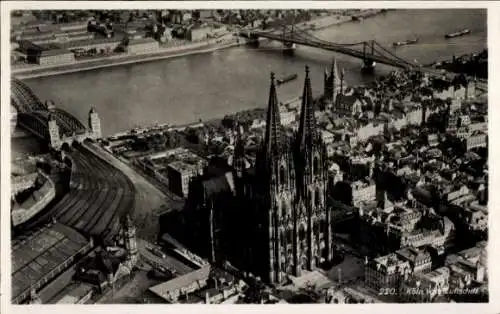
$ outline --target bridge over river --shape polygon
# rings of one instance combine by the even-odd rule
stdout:
[[[80,143],[88,139],[94,140],[101,137],[100,122],[98,115],[92,107],[89,113],[89,122],[87,127],[79,120],[71,114],[64,110],[57,108],[54,103],[48,101],[43,103],[25,83],[18,79],[12,78],[11,83],[11,103],[17,111],[17,117],[19,125],[41,139],[49,142],[51,147],[57,150],[61,148],[64,144],[71,145],[76,141]]]
[[[261,30],[241,31],[240,35],[255,42],[260,38],[266,38],[271,40],[283,42],[285,48],[291,48],[296,44],[322,49],[348,55],[363,60],[365,68],[373,67],[376,62],[400,68],[418,68],[419,65],[405,60],[399,57],[375,41],[365,41],[353,43],[335,43],[321,39],[311,34],[305,30],[297,28],[293,26],[284,26],[282,31],[272,30]]]
[[[112,240],[119,231],[122,219],[134,208],[135,188],[133,184],[125,174],[89,148],[88,142],[100,138],[100,124],[96,112],[92,110],[89,114],[89,126],[87,127],[70,113],[57,108],[51,103],[43,103],[26,84],[19,80],[12,78],[12,85],[11,102],[18,112],[19,125],[45,141],[49,141],[53,149],[60,150],[64,162],[71,167],[71,175],[69,185],[69,191],[47,207],[43,209],[30,220],[18,227],[22,230],[28,230],[54,219],[63,224],[72,227],[87,236],[92,236],[99,240],[107,242]]]
[[[292,49],[295,44],[322,49],[346,55],[363,60],[363,69],[368,70],[372,70],[375,66],[378,63],[402,69],[409,69],[418,70],[429,74],[430,76],[444,78],[451,81],[457,74],[447,72],[433,68],[414,62],[408,61],[386,48],[381,44],[374,40],[349,43],[337,43],[319,38],[307,31],[309,29],[300,28],[293,25],[284,25],[281,30],[272,29],[268,30],[261,30],[257,29],[240,31],[240,36],[248,39],[250,43],[258,44],[258,38],[264,38],[275,41],[282,42],[285,50]],[[487,85],[484,80],[478,82],[483,90],[486,90]]]

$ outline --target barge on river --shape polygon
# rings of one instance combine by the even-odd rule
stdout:
[[[298,75],[297,74],[293,74],[284,77],[280,79],[277,79],[277,84],[280,85],[287,83],[296,79],[297,79]]]
[[[420,39],[416,38],[414,39],[403,41],[394,42],[393,45],[393,47],[398,48],[396,47],[404,46],[408,45],[417,44],[419,40]]]
[[[469,29],[465,29],[463,30],[458,32],[446,34],[445,37],[446,39],[450,39],[453,38],[467,35],[471,33],[471,30]]]

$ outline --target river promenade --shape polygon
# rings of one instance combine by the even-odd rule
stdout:
[[[378,64],[375,75],[363,75],[360,70],[361,60],[352,57],[306,46],[298,46],[293,56],[280,53],[282,45],[276,41],[261,42],[260,48],[250,48],[243,45],[210,53],[200,53],[188,56],[87,71],[27,79],[26,84],[43,100],[52,100],[57,107],[69,112],[82,121],[87,120],[89,106],[94,105],[104,123],[102,132],[105,137],[121,132],[126,132],[138,126],[166,123],[172,125],[187,124],[200,119],[206,121],[242,110],[265,107],[267,100],[263,93],[268,90],[269,71],[273,71],[279,76],[298,74],[298,80],[279,86],[278,96],[281,101],[297,97],[303,81],[304,65],[310,66],[313,94],[318,97],[323,91],[324,72],[335,58],[339,67],[345,70],[347,85],[368,85],[378,76],[384,76],[395,69]],[[419,36],[421,44],[395,49],[396,54],[406,60],[418,60],[420,64],[428,64],[440,58],[476,52],[485,48],[486,38],[485,14],[480,11],[466,11],[458,9],[445,12],[438,10],[391,11],[356,22],[349,22],[310,33],[327,41],[345,43],[360,42],[373,39],[388,48],[393,42]],[[442,35],[459,28],[470,28],[473,34],[449,41],[445,40]],[[430,27],[422,28],[417,23],[425,18]]]
[[[222,39],[211,39],[204,41],[172,46],[162,47],[157,51],[152,53],[134,54],[123,53],[118,55],[94,58],[86,60],[77,61],[70,64],[60,64],[43,66],[37,65],[28,66],[12,67],[11,72],[17,79],[27,79],[65,74],[130,64],[140,63],[199,54],[208,53],[241,45],[245,43],[245,39],[241,38],[235,34],[230,38],[230,33]],[[353,21],[352,15],[332,15],[316,18],[310,21],[298,23],[296,27],[303,31],[316,31]],[[362,13],[366,17],[380,14],[382,10],[368,10]]]
[[[123,65],[132,64],[143,62],[148,62],[165,59],[185,56],[204,53],[208,53],[240,45],[239,41],[235,40],[222,43],[216,43],[213,41],[209,41],[181,46],[164,48],[160,48],[157,52],[145,54],[123,54],[80,61],[74,63],[62,65],[41,66],[25,68],[12,69],[11,73],[18,79],[27,79],[65,74],[98,69]]]

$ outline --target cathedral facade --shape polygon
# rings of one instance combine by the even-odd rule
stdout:
[[[316,126],[309,69],[307,67],[303,91],[299,127],[292,137],[287,133],[281,123],[274,73],[271,78],[265,136],[259,147],[255,164],[251,170],[245,167],[245,152],[241,134],[236,142],[233,160],[233,169],[222,176],[227,188],[223,191],[212,192],[214,184],[205,182],[199,185],[200,199],[195,207],[204,219],[199,229],[206,236],[208,232],[209,240],[207,254],[214,263],[221,260],[240,261],[235,263],[239,268],[253,273],[269,283],[278,284],[282,283],[287,279],[287,275],[300,276],[303,270],[312,270],[324,262],[332,259],[333,250],[331,210],[327,205],[327,158],[326,147],[321,138]]]
[[[256,210],[259,221],[260,244],[257,250],[262,250],[259,255],[267,265],[260,266],[267,271],[265,275],[269,282],[280,283],[289,275],[299,276],[303,270],[313,270],[321,261],[331,259],[332,251],[332,239],[331,216],[326,204],[327,173],[326,164],[326,148],[317,130],[314,114],[312,91],[308,68],[306,66],[306,74],[303,92],[299,128],[293,137],[286,136],[280,121],[278,102],[273,74],[272,73],[265,136],[256,161],[257,177],[255,181],[255,194]]]

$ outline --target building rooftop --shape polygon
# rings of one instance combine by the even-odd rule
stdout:
[[[202,181],[202,184],[204,192],[207,197],[223,192],[229,192],[233,193],[235,185],[233,176],[232,172],[226,172],[217,176],[213,176]]]
[[[397,254],[393,253],[390,253],[390,254],[376,258],[373,260],[378,264],[383,265],[387,267],[399,265],[405,262],[400,259],[399,259]]]
[[[88,23],[86,22],[88,21],[74,21],[76,22],[72,22],[56,24],[59,28],[65,30],[63,29],[78,27],[83,29],[87,28]]]
[[[190,163],[186,161],[180,160],[179,160],[169,163],[168,167],[172,168],[172,169],[181,173],[183,172],[190,171],[196,171],[198,168],[196,164]]]
[[[19,49],[26,51],[27,50],[34,50],[40,52],[44,50],[44,49],[42,46],[38,45],[35,44],[30,41],[26,40],[21,40],[17,43],[19,44]]]
[[[68,54],[73,55],[73,53],[68,50],[64,49],[57,49],[53,50],[45,50],[41,52],[40,57],[46,57],[62,55],[66,55]]]
[[[482,205],[477,201],[472,201],[474,202],[470,203],[467,209],[473,211],[480,211],[484,213],[488,213],[488,206],[486,205]]]
[[[469,261],[461,259],[459,259],[453,263],[448,266],[451,271],[452,272],[462,274],[474,274],[476,271],[477,266]]]
[[[423,250],[420,250],[416,248],[412,247],[408,247],[397,251],[396,254],[408,261],[409,261],[414,264],[418,264],[427,260],[430,260],[431,257],[429,253]]]
[[[343,292],[352,298],[358,300],[363,300],[367,301],[371,303],[381,303],[383,302],[374,295],[368,291],[365,291],[365,289],[361,287],[344,287]]]
[[[150,291],[164,299],[169,299],[169,293],[183,288],[197,281],[207,280],[209,277],[211,269],[211,265],[207,265],[199,269],[184,275],[180,276],[168,281],[149,288]]]
[[[206,281],[213,275],[217,281],[218,280],[222,282],[230,282],[234,281],[234,277],[225,272],[213,267],[210,265],[206,265],[199,269],[184,275],[152,287],[149,290],[158,296],[164,299],[169,300],[169,292],[174,292],[190,285],[198,281]],[[209,292],[210,296],[216,295],[221,292],[217,289],[213,288],[210,288],[203,291],[205,292]]]
[[[357,180],[359,181],[352,182],[351,187],[352,185],[353,190],[357,190],[371,186],[375,185],[374,184],[374,181],[370,180]]]
[[[154,38],[148,37],[149,38],[145,38],[133,39],[129,41],[128,46],[138,45],[142,44],[155,43],[157,42]]]
[[[14,239],[12,246],[12,297],[14,298],[29,289],[33,285],[82,249],[88,242],[83,236],[74,230],[59,223],[57,223],[41,229],[26,237]]]
[[[439,278],[445,278],[449,277],[450,272],[449,268],[445,267],[440,267],[424,275],[430,280],[435,281]]]
[[[461,251],[456,254],[467,260],[473,259],[479,257],[483,248],[476,246]]]
[[[117,44],[121,42],[123,40],[120,38],[113,37],[111,38],[99,38],[87,39],[83,40],[71,41],[64,43],[60,44],[61,48],[71,49],[80,47],[81,46],[87,46],[110,43],[111,44]]]
[[[83,283],[75,283],[66,287],[55,297],[54,297],[52,301],[56,301],[57,304],[75,304],[86,295],[93,290],[93,286],[89,284]]]

